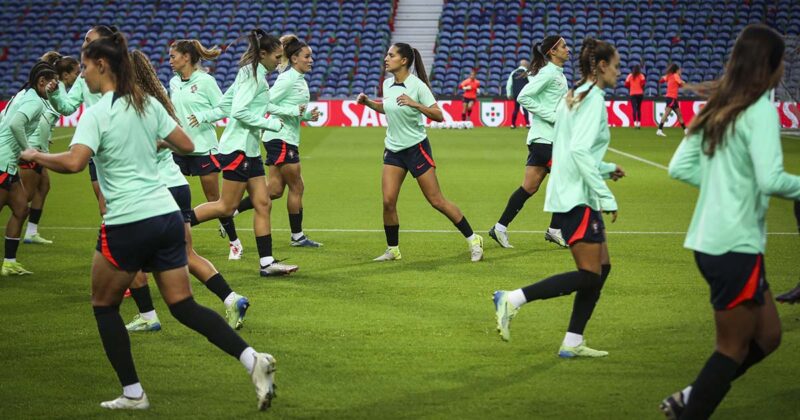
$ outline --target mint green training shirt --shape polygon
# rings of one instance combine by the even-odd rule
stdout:
[[[215,108],[219,103],[222,97],[222,93],[213,76],[197,69],[191,75],[187,81],[182,80],[180,75],[175,76],[169,81],[170,98],[181,125],[195,145],[195,151],[189,154],[195,156],[213,154],[217,153],[218,143],[215,125],[210,122],[202,122],[198,127],[194,127],[189,124],[188,116],[194,114],[196,117]]]
[[[563,73],[563,68],[552,63],[543,66],[535,76],[529,77],[529,83],[524,86],[517,99],[518,103],[533,114],[530,128],[526,139],[527,144],[536,143],[552,144],[554,139],[554,125],[556,121],[556,110],[561,100],[568,91],[567,81]]]
[[[49,153],[49,146],[53,128],[54,128],[61,114],[55,111],[52,106],[48,101],[42,101],[44,105],[39,124],[33,134],[29,137],[28,142],[29,146],[45,153]]]
[[[266,79],[267,69],[259,62],[256,77],[252,77],[252,66],[245,66],[240,68],[233,84],[229,89],[232,93],[232,99],[228,124],[225,129],[220,139],[219,150],[221,154],[230,154],[240,150],[248,157],[260,157],[260,144],[261,130],[267,130],[276,132],[281,129],[278,119],[269,119],[265,118],[270,100],[269,86]]]
[[[29,147],[29,138],[32,136],[39,124],[44,107],[43,99],[37,93],[34,89],[27,89],[19,92],[12,100],[3,118],[0,122],[0,170],[12,175],[16,174],[18,170],[18,162],[21,151]],[[15,114],[23,114],[27,120],[25,124],[25,138],[16,138],[13,133],[10,126]]]
[[[383,86],[383,105],[387,123],[387,131],[385,139],[385,147],[393,153],[413,146],[424,140],[427,136],[421,113],[419,110],[406,106],[401,106],[396,103],[398,97],[404,94],[427,108],[437,103],[429,87],[415,75],[409,74],[403,83],[396,83],[393,77],[385,80]]]
[[[562,213],[567,212],[577,206],[584,205],[598,211],[617,211],[618,207],[614,197],[604,180],[616,170],[616,165],[602,161],[610,142],[610,135],[603,91],[594,85],[583,100],[570,109],[564,99],[559,103],[556,119],[551,172],[547,187],[544,207],[545,211]],[[580,93],[588,90],[591,84],[587,83],[577,89],[574,94],[576,99]]]
[[[678,148],[669,165],[669,176],[700,188],[700,192],[684,245],[686,248],[712,255],[719,255],[729,252],[756,254],[764,253],[766,244],[766,215],[771,194],[793,200],[800,200],[800,177],[786,173],[783,168],[783,159],[780,137],[780,123],[777,111],[769,98],[770,94],[766,93],[737,117],[734,131],[729,127],[724,137],[722,146],[718,146],[712,158],[702,152],[702,132],[692,134],[684,139]]]
[[[71,115],[78,110],[82,103],[87,108],[97,103],[101,97],[101,93],[91,93],[82,76],[77,78],[67,94],[64,82],[58,82],[58,88],[53,92],[49,94],[49,100],[54,109],[59,113],[67,116]]]
[[[279,132],[264,131],[262,141],[266,142],[272,140],[280,139],[291,145],[299,146],[300,140],[300,129],[301,121],[307,121],[311,119],[311,111],[307,109],[303,116],[293,115],[299,113],[299,105],[308,105],[310,98],[309,89],[303,74],[291,67],[280,74],[270,90],[270,108],[271,118],[281,118],[285,124]],[[291,111],[290,115],[280,114],[281,110]]]
[[[180,210],[159,176],[157,157],[157,140],[166,138],[178,125],[155,98],[148,96],[143,115],[139,115],[125,96],[113,100],[115,92],[107,92],[99,101],[85,112],[78,124],[71,145],[81,144],[90,148],[94,154],[92,158],[96,166],[100,187],[106,201],[107,211],[104,217],[104,224],[111,225],[130,223]]]

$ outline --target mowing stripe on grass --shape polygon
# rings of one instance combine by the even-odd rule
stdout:
[[[612,152],[616,153],[634,160],[656,167],[664,170],[668,170],[668,167],[660,164],[640,157],[629,153],[624,152],[614,148],[609,147],[608,150]]]

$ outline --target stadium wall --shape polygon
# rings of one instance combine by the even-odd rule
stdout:
[[[308,124],[311,126],[342,127],[367,127],[386,126],[386,117],[362,105],[358,105],[355,100],[322,100],[309,103],[309,109],[318,107],[321,112],[320,121]],[[508,100],[492,100],[490,101],[480,101],[473,111],[471,119],[474,126],[498,127],[511,125],[511,118],[515,102]],[[632,110],[630,102],[625,100],[606,101],[609,125],[613,127],[630,127],[632,121],[631,116]],[[783,128],[800,129],[800,115],[797,102],[774,102]],[[642,105],[642,126],[655,127],[666,106],[666,101],[645,100]],[[445,122],[459,121],[462,110],[462,100],[439,100],[438,104],[443,111]],[[687,123],[695,116],[706,102],[703,101],[682,100],[679,105]],[[72,115],[61,117],[56,126],[63,127],[75,127],[83,111],[82,107]],[[674,112],[665,125],[669,127],[678,126]],[[0,100],[0,110],[5,109],[6,102]],[[518,124],[524,123],[523,116],[518,114]],[[224,126],[226,121],[221,121],[217,125]]]

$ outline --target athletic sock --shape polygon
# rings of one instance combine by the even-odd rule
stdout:
[[[567,332],[563,341],[562,344],[569,347],[576,347],[583,343],[583,335],[571,332]]]
[[[736,379],[743,375],[749,368],[763,360],[767,356],[755,340],[751,340],[748,353],[736,372],[734,379]]]
[[[692,419],[708,419],[731,388],[731,382],[735,377],[740,364],[719,352],[714,352],[700,372],[692,386],[691,397],[685,407],[681,418]]]
[[[399,225],[384,225],[384,227],[387,244],[390,247],[397,247],[399,244]]]
[[[518,308],[527,303],[527,300],[524,293],[522,289],[517,289],[510,292],[507,297],[509,302],[515,307]]]
[[[129,336],[122,318],[119,313],[119,305],[112,306],[94,306],[93,310],[101,340],[107,357],[115,371],[122,386],[128,386],[139,382],[135,368],[131,352]]]
[[[239,205],[237,209],[238,213],[242,213],[253,208],[252,200],[249,195],[241,200]]]
[[[205,286],[213,293],[218,296],[218,298],[224,302],[225,300],[232,292],[231,288],[220,273],[216,273],[210,278],[205,282]]]
[[[252,347],[248,347],[242,351],[242,352],[239,356],[239,360],[248,372],[252,374],[255,364],[256,351]]]
[[[144,392],[141,384],[139,382],[129,385],[123,387],[123,395],[130,399],[140,399]]]
[[[235,227],[235,223],[233,217],[222,217],[218,219],[220,223],[224,229],[230,241],[232,242],[238,239],[238,235]]]
[[[10,238],[6,236],[5,239],[5,261],[16,261],[16,257],[18,248],[20,243],[20,238]]]
[[[258,236],[254,239],[256,239],[257,248],[260,259],[267,257],[272,257],[272,239],[271,235]],[[261,265],[264,266],[264,264]]]
[[[473,230],[470,225],[465,216],[462,216],[462,219],[458,222],[453,224],[456,226],[456,227],[462,234],[465,238],[469,238],[474,234]]]
[[[498,222],[498,224],[506,227],[513,221],[517,214],[523,207],[525,203],[532,195],[527,192],[524,188],[520,187],[513,192],[508,201],[507,205]]]
[[[215,312],[207,308],[196,303],[191,296],[181,301],[169,306],[170,311],[175,318],[184,325],[206,337],[210,342],[233,357],[239,358],[243,351],[249,347],[246,342],[231,329],[223,318]]]
[[[570,294],[582,288],[589,287],[598,283],[601,276],[589,271],[582,270],[559,274],[522,288],[524,294],[527,302],[535,300],[552,298]]]
[[[573,333],[582,335],[588,322],[592,315],[600,296],[604,284],[610,272],[611,268],[610,264],[608,265],[602,265],[602,271],[598,282],[591,286],[579,289],[576,294],[574,300],[572,313],[567,331]]]
[[[295,234],[302,234],[302,213],[293,214],[289,212],[288,217],[289,217],[290,229],[294,240],[295,238]]]
[[[146,313],[154,310],[154,307],[149,288],[147,284],[143,286],[138,288],[130,288],[131,295],[135,302],[137,307],[140,314]]]
[[[496,223],[494,227],[495,231],[504,233],[507,232],[507,227],[499,223]]]
[[[34,223],[29,220],[27,224],[25,235],[26,238],[29,237],[36,235],[38,232],[38,224]]]

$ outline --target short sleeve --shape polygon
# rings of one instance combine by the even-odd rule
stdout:
[[[93,154],[97,154],[100,144],[102,135],[96,114],[91,108],[82,115],[77,126],[71,142],[70,146],[81,144],[90,148],[93,152]]]
[[[150,96],[149,101],[148,109],[155,118],[157,137],[164,140],[175,128],[177,126],[177,122],[169,115],[161,103]]]
[[[436,104],[436,100],[433,94],[428,86],[422,82],[420,82],[418,93],[418,102],[424,106],[428,107],[432,106]]]

